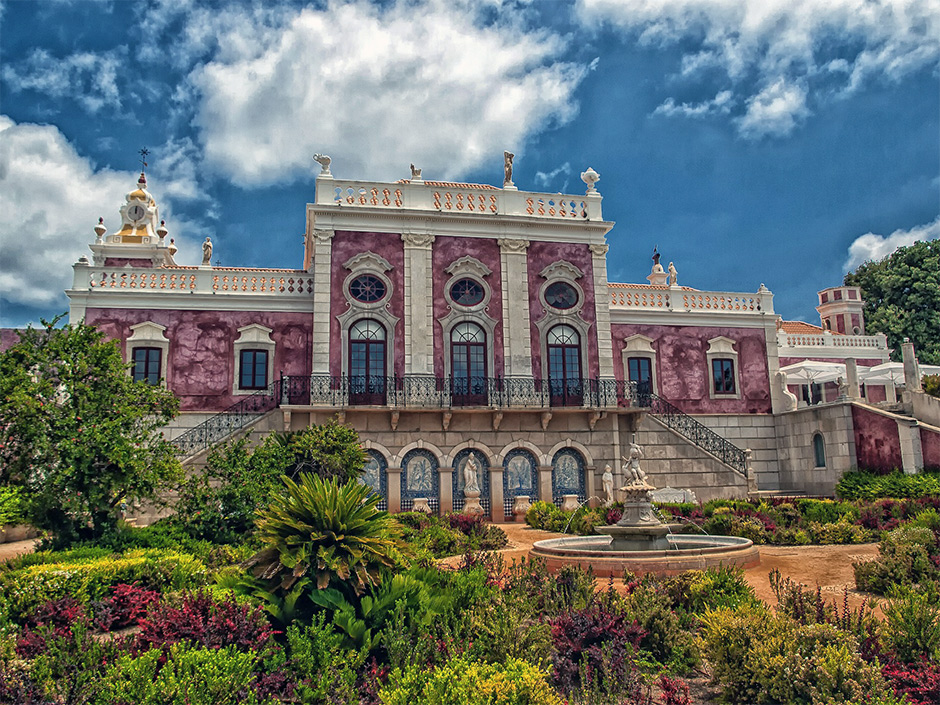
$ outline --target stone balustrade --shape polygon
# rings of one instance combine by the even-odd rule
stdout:
[[[754,294],[727,292],[714,292],[675,288],[658,288],[641,286],[627,287],[613,285],[609,287],[611,311],[643,310],[648,311],[671,311],[693,313],[723,313],[738,314],[773,313],[773,294],[765,289]]]
[[[794,348],[825,348],[868,348],[883,351],[889,350],[885,334],[867,335],[852,335],[834,334],[826,330],[820,334],[796,334],[778,331],[778,343],[781,347]]]
[[[317,181],[316,205],[361,208],[393,209],[487,216],[518,216],[571,221],[602,221],[601,196],[597,192],[587,195],[548,194],[434,181],[422,181],[393,183],[338,180],[321,176]]]
[[[298,270],[255,269],[241,268],[203,267],[132,268],[122,267],[100,267],[89,265],[77,264],[75,268],[73,290],[112,292],[145,292],[149,295],[189,293],[198,294],[229,295],[286,296],[309,297],[313,290],[313,277],[308,273]]]

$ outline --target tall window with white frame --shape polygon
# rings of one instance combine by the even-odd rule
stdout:
[[[486,333],[482,327],[472,322],[464,322],[455,326],[451,332],[451,346],[452,404],[462,406],[486,405],[487,398]]]
[[[242,349],[240,353],[239,376],[239,388],[243,390],[255,390],[266,389],[268,385],[267,371],[268,365],[268,351],[255,349]]]
[[[386,400],[386,332],[384,326],[375,320],[364,319],[355,323],[349,330],[349,392],[351,404],[384,405]]]
[[[581,346],[579,333],[572,327],[567,325],[558,325],[549,330],[547,336],[548,368],[550,399],[553,406],[578,406],[583,403],[584,393],[581,369]]]
[[[642,396],[648,396],[652,391],[652,362],[650,358],[646,357],[630,357],[628,360],[628,380],[637,384],[637,393]]]
[[[712,369],[714,384],[714,391],[715,395],[728,394],[732,395],[736,393],[734,367],[734,361],[730,359],[717,358],[712,360]]]
[[[160,348],[148,347],[137,347],[133,349],[133,369],[132,374],[134,381],[142,381],[152,385],[156,385],[160,383],[161,360],[162,351]]]

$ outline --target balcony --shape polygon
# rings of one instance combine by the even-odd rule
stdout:
[[[314,376],[282,376],[279,405],[323,407],[342,409],[353,407],[376,407],[413,410],[496,409],[544,410],[562,408],[606,409],[611,408],[643,408],[650,404],[647,395],[638,394],[635,383],[613,380],[584,379],[548,380],[529,378],[439,377],[427,375],[417,375],[401,377],[312,375]]]

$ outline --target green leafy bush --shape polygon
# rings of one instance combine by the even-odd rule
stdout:
[[[936,559],[940,554],[940,545],[936,534],[928,528],[906,525],[886,533],[879,546],[880,554],[877,559],[855,563],[854,568],[856,584],[858,589],[879,594],[886,594],[892,586],[904,586],[923,583],[936,583],[940,578],[940,571],[937,567]]]
[[[940,661],[940,607],[936,588],[914,589],[907,587],[894,587],[888,592],[891,599],[884,608],[885,621],[883,622],[882,639],[894,657],[904,663],[915,663],[924,660],[936,662]]]
[[[839,498],[848,500],[859,499],[872,501],[881,498],[915,498],[940,495],[940,472],[926,472],[910,475],[897,470],[892,473],[881,475],[862,470],[845,473],[836,485],[836,493]]]
[[[11,486],[0,486],[0,528],[6,525],[18,524],[23,523],[26,519],[23,492],[22,488]]]
[[[252,652],[239,652],[233,646],[217,649],[198,648],[185,643],[171,646],[166,662],[162,663],[165,655],[163,649],[151,649],[138,656],[122,654],[101,680],[99,693],[95,701],[97,705],[254,705],[260,702],[250,687],[255,677],[256,655]]]
[[[134,550],[121,554],[92,549],[80,549],[77,556],[65,556],[60,562],[42,562],[42,558],[58,557],[62,554],[36,554],[5,566],[0,572],[0,614],[17,622],[42,603],[70,596],[83,604],[105,599],[114,585],[138,583],[142,587],[159,590],[176,590],[198,587],[205,584],[207,577],[206,565],[191,555],[158,549]]]
[[[861,657],[854,637],[828,624],[799,624],[786,617],[776,615],[763,605],[749,603],[732,609],[724,608],[704,614],[701,641],[705,655],[712,669],[713,680],[721,689],[723,698],[730,703],[776,703],[824,705],[831,703],[878,703],[882,705],[902,702],[885,682],[877,667],[868,663]]]
[[[554,692],[546,679],[546,674],[525,661],[512,658],[501,664],[482,663],[459,657],[436,669],[428,671],[420,667],[393,671],[387,687],[380,691],[381,702],[387,705],[414,705],[419,702],[434,705],[478,705],[483,702],[492,705],[562,705],[562,701]]]
[[[296,693],[301,702],[319,705],[359,705],[357,688],[357,671],[365,661],[367,650],[351,651],[343,646],[344,636],[334,630],[328,622],[326,613],[322,613],[314,616],[310,624],[304,627],[292,624],[286,631],[289,658],[284,666],[298,683]]]

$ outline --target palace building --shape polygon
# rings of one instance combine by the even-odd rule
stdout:
[[[618,474],[631,442],[639,443],[652,484],[692,490],[699,499],[762,492],[830,493],[841,472],[853,466],[892,463],[904,468],[940,464],[940,428],[905,414],[890,382],[860,388],[857,370],[889,361],[884,335],[865,335],[860,290],[843,286],[820,292],[820,326],[781,320],[765,285],[754,292],[704,291],[680,284],[676,267],[660,265],[658,253],[645,283],[612,283],[607,277],[607,235],[615,225],[604,218],[594,170],[584,172],[584,195],[554,195],[517,190],[509,166],[503,187],[423,180],[419,170],[394,183],[337,179],[323,156],[313,202],[306,205],[305,245],[297,270],[213,266],[209,241],[201,265],[176,264],[176,250],[143,174],[120,208],[121,223],[112,235],[99,221],[91,254],[75,263],[69,318],[96,326],[119,342],[135,378],[170,387],[181,399],[182,414],[167,430],[188,465],[199,465],[210,447],[237,433],[294,430],[336,418],[358,430],[368,455],[366,478],[393,512],[426,502],[435,511],[462,508],[464,463],[472,456],[480,470],[481,505],[495,521],[511,516],[516,496],[559,501],[568,494],[583,502],[601,494],[600,478],[607,464]],[[806,361],[842,365],[842,378],[804,384],[780,369]]]

